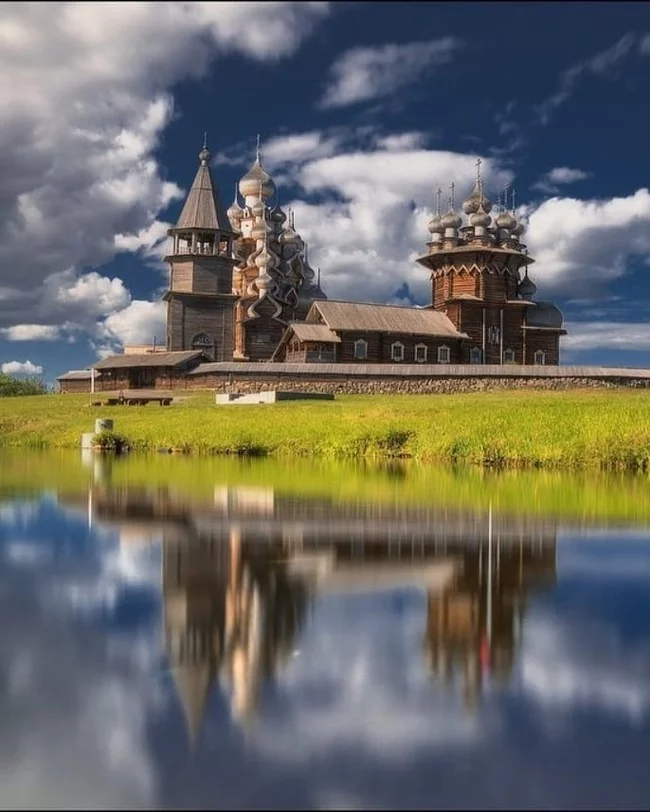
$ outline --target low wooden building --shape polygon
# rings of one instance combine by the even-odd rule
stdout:
[[[208,357],[201,351],[191,351],[156,353],[111,356],[96,363],[93,367],[102,374],[95,380],[95,391],[114,391],[136,389],[176,389],[180,380],[185,378],[187,374],[201,363],[207,361]]]
[[[57,385],[59,393],[70,393],[74,394],[87,393],[91,391],[91,369],[85,369],[83,370],[71,370],[61,375],[56,378]],[[97,383],[102,374],[95,372],[95,383]]]
[[[431,309],[360,303],[345,301],[326,300],[313,302],[304,322],[291,322],[285,332],[272,359],[293,363],[408,363],[425,364],[440,363],[447,364],[460,362],[462,343],[469,337],[458,331],[444,313]]]

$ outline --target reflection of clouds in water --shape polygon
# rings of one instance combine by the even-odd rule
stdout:
[[[619,715],[638,723],[645,719],[650,709],[650,643],[630,652],[630,644],[623,644],[614,627],[582,619],[564,621],[547,614],[529,618],[526,625],[520,665],[520,678],[523,692],[549,709],[557,708],[563,711],[579,707]]]
[[[41,565],[52,560],[53,552],[41,543],[36,541],[23,540],[19,541],[8,542],[3,545],[4,557],[13,565],[19,567],[32,567]]]
[[[400,612],[396,612],[386,593],[372,598],[349,598],[325,599],[318,602],[311,623],[299,645],[301,652],[277,678],[283,713],[274,719],[270,715],[261,720],[252,738],[268,757],[301,761],[317,752],[325,753],[336,747],[362,748],[365,755],[396,760],[408,759],[420,747],[464,745],[475,742],[481,735],[482,716],[468,716],[457,701],[441,690],[427,672],[422,652],[422,644],[425,622],[425,595],[409,596]]]
[[[561,549],[559,560],[560,574],[564,578],[573,576],[595,578],[600,580],[623,579],[632,581],[650,579],[650,539],[642,534],[619,536],[616,540],[601,537],[579,539],[575,537],[567,541]]]
[[[121,545],[116,538],[101,544],[98,548],[97,554],[99,566],[97,571],[84,578],[68,579],[64,577],[57,580],[55,594],[58,599],[68,603],[77,613],[92,613],[102,609],[113,610],[123,592],[127,588],[159,594],[161,581],[159,547],[150,546],[139,548],[128,548]]]
[[[3,807],[80,808],[151,807],[154,793],[154,772],[146,736],[150,715],[162,704],[162,688],[154,679],[161,646],[160,633],[148,629],[125,638],[104,629],[102,633],[73,625],[79,609],[114,607],[127,587],[147,591],[159,588],[160,566],[156,550],[120,547],[117,532],[93,539],[92,551],[57,559],[54,538],[35,542],[11,535],[3,546],[6,564],[0,578],[0,611],[12,621],[0,628],[0,669],[5,687],[0,702],[3,723],[0,733],[0,779]],[[27,528],[30,536],[42,535],[37,508]],[[9,512],[9,521],[15,524],[16,512]],[[2,519],[6,529],[7,512]]]
[[[145,737],[151,687],[143,674],[133,674],[130,663],[112,664],[105,661],[102,653],[79,641],[61,640],[61,630],[46,622],[37,631],[30,623],[28,643],[7,642],[2,634],[2,658],[12,671],[21,670],[18,682],[10,682],[0,735],[0,777],[3,807],[40,808],[107,808],[149,805],[153,791],[153,773]]]
[[[41,504],[39,500],[18,500],[5,503],[0,503],[0,523],[8,529],[13,526],[21,526],[35,519],[40,510]]]

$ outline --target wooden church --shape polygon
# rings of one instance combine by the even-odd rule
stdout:
[[[175,227],[170,229],[169,288],[164,297],[167,307],[166,352],[131,352],[106,358],[94,365],[99,388],[169,386],[190,372],[195,376],[201,364],[214,362],[330,364],[480,364],[558,365],[561,336],[565,334],[561,313],[553,303],[535,299],[536,287],[528,275],[533,261],[521,239],[525,229],[515,216],[514,193],[508,206],[507,190],[496,212],[485,193],[478,160],[475,188],[457,212],[452,183],[447,212],[441,210],[441,193],[438,189],[436,214],[430,222],[427,252],[416,261],[430,272],[431,304],[421,308],[328,300],[320,285],[320,277],[309,264],[307,246],[296,230],[293,216],[285,213],[277,201],[275,183],[262,164],[259,145],[252,168],[240,179],[232,206],[225,210],[211,171],[211,155],[205,144],[199,154],[199,167]],[[84,385],[76,371],[58,379],[62,389],[79,387]]]

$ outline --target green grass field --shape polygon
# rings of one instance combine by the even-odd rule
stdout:
[[[127,438],[133,451],[169,448],[198,453],[240,454],[302,457],[367,458],[412,457],[419,460],[476,465],[576,469],[647,470],[650,466],[650,393],[623,389],[566,392],[520,391],[458,395],[405,395],[341,396],[332,402],[299,402],[254,406],[214,406],[212,393],[191,394],[171,407],[150,406],[89,407],[89,395],[53,395],[34,397],[0,398],[0,441],[3,445],[42,448],[79,448],[81,432],[93,431],[95,417],[113,417],[115,432]]]

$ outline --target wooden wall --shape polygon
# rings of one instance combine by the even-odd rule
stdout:
[[[388,333],[366,333],[362,331],[346,332],[339,332],[341,343],[338,347],[338,361],[342,363],[395,363],[391,356],[391,345],[397,341],[404,345],[404,363],[415,363],[415,345],[424,344],[427,348],[427,363],[437,363],[439,346],[447,346],[450,350],[450,363],[457,363],[461,361],[460,340],[452,337],[448,338],[436,338],[429,336],[420,336],[408,334]],[[355,342],[361,338],[367,342],[367,357],[363,359],[356,359],[354,355],[354,348]]]
[[[524,363],[529,364],[534,364],[534,355],[537,350],[542,350],[545,354],[545,365],[555,365],[559,364],[559,336],[557,331],[549,330],[536,329],[534,330],[526,330],[525,342],[526,341],[525,359]]]
[[[66,380],[58,381],[58,391],[62,393],[80,394],[81,393],[89,393],[91,388],[90,379],[82,380],[77,379],[75,380]],[[96,377],[95,384],[95,389],[100,381]]]
[[[184,293],[191,293],[212,295],[217,294],[230,294],[232,290],[232,262],[223,257],[215,256],[189,256],[171,260],[171,276],[170,287],[172,291]]]
[[[168,303],[167,334],[167,351],[178,351],[191,350],[194,337],[204,332],[214,339],[215,345],[214,361],[227,361],[232,360],[233,347],[234,297],[215,298],[172,293]]]

